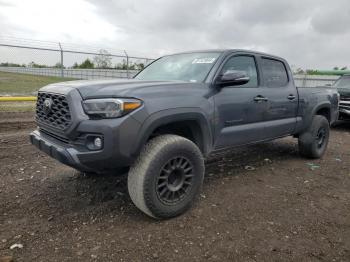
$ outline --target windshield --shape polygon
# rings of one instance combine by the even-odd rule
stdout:
[[[349,88],[350,90],[350,76],[344,76],[342,77],[338,80],[335,82],[334,87],[339,88]]]
[[[157,60],[151,64],[138,74],[135,78],[142,80],[177,80],[193,82],[203,82],[209,72],[216,61],[220,54],[219,52],[205,52],[201,53],[199,52],[197,53],[189,53],[172,55],[163,57]]]

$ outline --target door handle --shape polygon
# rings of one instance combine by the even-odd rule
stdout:
[[[297,97],[294,95],[290,94],[287,98],[287,99],[292,100],[293,100]]]
[[[264,97],[260,95],[259,95],[255,97],[254,100],[256,102],[264,101],[268,101],[268,98]]]

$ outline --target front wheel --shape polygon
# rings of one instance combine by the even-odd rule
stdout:
[[[330,128],[328,120],[323,116],[319,115],[315,115],[310,126],[307,131],[300,135],[298,140],[299,148],[300,155],[310,158],[321,158],[325,152],[328,144],[330,132]]]
[[[191,206],[194,200],[199,193],[204,177],[204,162],[203,157],[198,147],[192,142],[186,138],[175,135],[162,135],[151,140],[145,145],[138,158],[130,169],[128,176],[128,188],[130,196],[135,205],[142,211],[148,215],[155,218],[169,218],[174,217],[183,213]]]

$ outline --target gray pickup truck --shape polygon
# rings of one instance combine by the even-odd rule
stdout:
[[[338,95],[335,89],[317,88],[299,89],[295,87],[291,71],[286,61],[278,57],[262,53],[240,50],[211,50],[181,53],[162,57],[152,63],[132,79],[120,80],[73,81],[48,85],[40,89],[38,95],[36,113],[37,129],[30,134],[31,143],[52,157],[65,164],[83,172],[103,173],[123,169],[128,169],[128,187],[130,196],[135,205],[145,213],[153,218],[169,218],[179,215],[189,208],[200,191],[205,171],[204,159],[211,153],[234,147],[271,140],[287,136],[298,138],[300,154],[310,158],[320,158],[325,152],[329,138],[330,126],[338,117]]]
[[[340,96],[339,107],[339,120],[341,120],[350,121],[350,75],[347,74],[342,76],[334,83],[333,88],[334,86],[337,90]]]

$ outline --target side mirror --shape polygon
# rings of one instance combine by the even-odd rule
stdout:
[[[221,87],[232,86],[242,85],[248,83],[250,80],[249,76],[247,75],[245,71],[241,71],[229,70],[220,75],[219,75],[216,81],[216,84]]]

